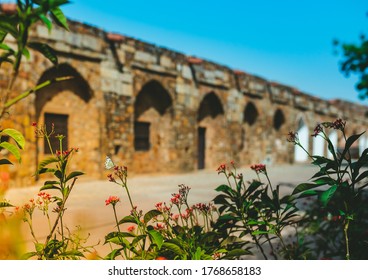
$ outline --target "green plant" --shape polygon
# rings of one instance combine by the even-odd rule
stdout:
[[[365,208],[362,198],[364,195],[363,191],[368,185],[367,179],[368,175],[368,171],[364,168],[368,163],[368,149],[364,150],[357,161],[353,161],[350,151],[352,146],[365,132],[347,137],[345,130],[346,123],[339,118],[333,122],[325,122],[317,125],[312,136],[317,137],[321,137],[326,141],[328,149],[333,158],[331,159],[324,157],[311,155],[305,150],[311,159],[313,164],[319,167],[319,171],[313,175],[310,182],[300,184],[293,190],[293,195],[300,199],[307,197],[318,197],[320,205],[327,215],[340,218],[334,221],[337,225],[334,230],[339,233],[335,235],[337,242],[344,243],[345,258],[349,259],[356,254],[352,250],[352,236],[353,232],[352,228],[366,223],[366,215],[361,211]],[[325,129],[333,129],[341,132],[341,136],[346,143],[340,153],[333,145],[326,132]],[[300,142],[296,133],[290,131],[288,140],[304,149]],[[328,224],[326,229],[322,222],[319,230],[323,231],[326,230],[332,232],[332,226]],[[343,238],[339,237],[340,233]],[[357,231],[364,230],[363,228]]]
[[[75,185],[77,178],[85,173],[78,171],[68,172],[68,166],[72,159],[74,154],[78,152],[78,148],[72,148],[67,150],[63,150],[63,144],[64,136],[60,135],[54,135],[54,129],[53,125],[49,132],[45,126],[38,127],[34,122],[36,132],[36,136],[44,138],[48,144],[51,152],[51,156],[43,160],[39,165],[36,173],[39,175],[44,174],[49,174],[53,176],[53,179],[45,181],[44,185],[40,189],[37,199],[33,199],[22,207],[23,219],[28,225],[35,244],[35,251],[27,253],[24,258],[36,257],[39,259],[67,259],[84,258],[83,252],[89,252],[89,247],[83,247],[83,239],[79,235],[75,235],[65,226],[63,217],[66,211],[66,203]],[[44,242],[40,242],[34,233],[33,218],[34,211],[38,209],[42,211],[47,220],[49,228],[49,232]],[[51,146],[50,137],[57,137],[59,140],[59,146],[55,148]],[[56,206],[51,210],[56,214],[56,219],[52,222],[49,215],[50,209],[53,204]],[[43,191],[51,190],[57,193],[53,196]]]
[[[303,256],[294,256],[291,252],[283,234],[283,232],[299,222],[297,215],[298,210],[291,196],[288,195],[281,197],[279,186],[274,189],[269,179],[265,165],[261,164],[256,164],[251,167],[257,174],[258,180],[254,180],[246,184],[243,179],[243,175],[237,173],[234,163],[233,162],[228,166],[222,164],[217,170],[219,174],[224,174],[228,184],[221,185],[215,190],[221,193],[214,198],[214,202],[218,207],[220,216],[214,226],[215,230],[221,233],[223,238],[230,238],[234,240],[227,245],[231,248],[243,248],[254,254],[256,248],[265,259],[271,257],[278,259],[280,255],[290,258],[303,258]],[[262,183],[258,174],[265,174],[268,184]]]
[[[105,239],[105,243],[109,243],[111,247],[111,253],[105,258],[110,259],[114,259],[120,256],[125,259],[179,259],[183,260],[208,259],[230,257],[236,252],[230,252],[224,249],[224,244],[217,233],[212,230],[212,225],[214,221],[215,208],[210,204],[206,204],[200,203],[189,207],[188,198],[190,187],[183,185],[179,185],[179,192],[172,195],[169,204],[160,202],[155,205],[155,209],[150,210],[146,213],[139,211],[132,201],[127,183],[127,168],[110,164],[107,166],[114,169],[113,174],[108,175],[109,181],[119,185],[126,191],[131,208],[130,215],[126,216],[119,220],[117,216],[116,206],[120,199],[114,196],[110,197],[105,201],[106,205],[112,205],[117,230],[106,235]],[[127,224],[130,225],[123,231],[121,227]],[[106,159],[109,163],[112,160]]]

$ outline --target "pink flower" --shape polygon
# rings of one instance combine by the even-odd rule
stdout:
[[[136,226],[132,225],[128,227],[127,230],[129,232],[133,232],[135,229],[135,227]]]
[[[115,177],[114,179],[113,174],[109,174],[107,175],[109,182],[116,182]]]
[[[157,223],[155,227],[154,225],[154,229],[156,230],[160,230],[164,229],[164,225],[161,223]]]
[[[175,194],[171,195],[173,196],[171,199],[171,203],[176,204],[174,205],[179,205],[181,197],[181,195],[179,194]]]
[[[222,164],[217,168],[216,172],[217,171],[219,174],[226,171],[226,164]]]
[[[105,199],[105,204],[106,206],[110,204],[114,206],[120,201],[120,200],[121,199],[116,196],[110,196],[106,201]]]
[[[287,141],[292,143],[296,143],[296,142],[298,139],[298,133],[296,132],[290,131],[288,134],[288,136]]]
[[[315,127],[314,132],[311,136],[316,137],[319,133],[323,131],[323,129],[321,125],[322,124],[319,124]]]
[[[251,169],[255,171],[257,173],[266,172],[266,165],[262,164],[255,164],[251,166]]]

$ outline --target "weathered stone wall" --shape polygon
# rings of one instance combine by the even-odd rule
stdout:
[[[366,131],[368,107],[341,101],[326,101],[301,92],[296,89],[214,63],[163,48],[125,36],[108,33],[100,29],[75,22],[70,22],[71,31],[67,32],[57,28],[50,33],[44,26],[37,26],[30,35],[52,46],[59,54],[59,65],[56,69],[41,55],[31,52],[31,59],[24,62],[13,95],[33,87],[43,81],[62,76],[74,76],[71,80],[54,84],[30,96],[13,107],[8,118],[2,122],[2,127],[15,127],[23,133],[27,140],[27,147],[23,154],[23,164],[3,168],[2,172],[9,172],[16,185],[30,184],[35,179],[31,175],[35,170],[36,165],[45,157],[42,139],[35,139],[31,125],[33,121],[43,124],[45,112],[68,115],[68,147],[79,147],[80,151],[72,167],[85,171],[89,177],[99,178],[107,174],[102,165],[107,154],[117,163],[125,165],[135,173],[160,172],[183,172],[203,168],[216,168],[220,163],[234,160],[240,165],[263,162],[272,163],[291,163],[298,161],[294,147],[285,140],[290,129],[311,135],[317,122],[330,121],[338,117],[348,120],[349,133]],[[135,129],[138,122],[149,123],[148,149],[135,150]],[[327,147],[316,148],[319,143],[309,138],[308,147],[309,152],[318,150],[327,155]],[[2,88],[6,83],[6,69],[2,69],[0,84]],[[368,138],[359,144],[361,148],[368,146]]]

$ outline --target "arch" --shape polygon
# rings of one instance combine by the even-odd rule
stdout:
[[[338,143],[338,134],[336,130],[332,130],[329,135],[329,138],[335,150],[336,151]],[[332,159],[333,157],[332,153],[329,150],[328,152],[328,158]]]
[[[46,103],[49,101],[60,92],[65,91],[71,91],[79,97],[86,103],[93,97],[93,93],[88,83],[75,68],[66,63],[63,63],[53,67],[45,71],[39,79],[38,84],[40,84],[46,81],[51,80],[51,81],[61,77],[71,77],[71,79],[59,82],[53,83],[50,85],[41,89],[36,92],[36,109],[37,119],[39,118],[39,114],[42,110]]]
[[[325,141],[321,136],[317,135],[317,136],[313,138],[313,155],[318,156],[324,156],[325,142]]]
[[[304,147],[304,148],[307,152],[309,149],[309,132],[308,127],[305,123],[303,119],[304,118],[300,118],[298,122],[298,127],[297,131],[300,144]],[[297,145],[295,145],[294,156],[295,163],[296,162],[304,162],[308,160],[308,156],[306,152],[301,148]]]
[[[364,135],[360,136],[359,141],[359,155],[357,156],[360,156],[367,147],[367,140],[368,140],[366,136],[363,134]]]
[[[80,153],[79,160],[71,162],[71,168],[81,169],[93,177],[98,176],[100,168],[101,138],[101,131],[102,123],[99,117],[99,109],[97,103],[91,101],[96,97],[89,84],[76,69],[66,63],[62,63],[45,71],[40,77],[39,83],[61,77],[72,76],[71,79],[53,83],[48,86],[37,91],[35,99],[35,121],[42,124],[46,125],[48,133],[54,125],[54,135],[60,134],[65,136],[62,148],[65,150],[71,147],[77,147],[81,145],[81,139],[83,139],[83,150],[92,152]],[[51,149],[45,139],[37,138],[35,151],[36,155],[36,164],[52,151],[60,149],[59,140],[55,137],[50,137]],[[87,69],[84,65],[81,69]]]
[[[285,122],[285,117],[283,111],[281,109],[277,109],[274,115],[273,121],[273,125],[274,129],[278,131]]]
[[[213,119],[217,117],[218,115],[222,115],[224,114],[224,110],[221,102],[219,98],[214,92],[211,92],[207,94],[206,95],[202,100],[199,107],[197,121],[199,122],[209,116]]]
[[[200,104],[198,111],[197,120],[198,124],[197,131],[197,168],[202,169],[210,167],[213,167],[223,160],[223,148],[225,137],[219,139],[219,135],[225,135],[225,125],[224,110],[220,99],[213,91],[205,95]]]
[[[255,105],[251,102],[249,102],[246,106],[244,110],[243,117],[243,121],[251,126],[256,122],[259,115],[258,111]]]
[[[134,106],[134,116],[136,120],[144,113],[151,108],[155,109],[162,117],[166,113],[167,109],[172,106],[172,99],[169,93],[161,84],[161,83],[155,80],[151,80],[144,85],[138,94],[135,101]]]

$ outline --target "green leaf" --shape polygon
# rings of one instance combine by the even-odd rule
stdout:
[[[38,168],[39,169],[43,168],[52,163],[60,162],[58,161],[60,160],[56,157],[54,156],[50,156],[52,157],[49,157],[45,159],[39,163]]]
[[[253,231],[252,234],[252,235],[256,235],[269,234],[274,234],[274,230],[265,231],[263,230],[255,230],[257,231]]]
[[[12,165],[14,164],[7,159],[0,159],[0,165],[4,165],[7,164]]]
[[[341,155],[340,163],[341,162],[345,159],[345,156],[348,152],[350,148],[353,144],[354,142],[358,140],[360,136],[364,134],[365,132],[362,133],[353,135],[349,137],[346,141],[344,149]]]
[[[253,192],[261,186],[263,185],[263,183],[259,181],[255,180],[253,180],[247,189],[248,196],[249,195],[253,193]]]
[[[8,33],[0,29],[0,42],[1,44],[4,40],[7,34]]]
[[[335,185],[333,186],[327,190],[321,193],[320,200],[323,206],[325,207],[331,199],[336,191],[338,187],[339,186]]]
[[[44,249],[44,244],[40,243],[35,243],[35,248],[38,253],[42,252]]]
[[[58,179],[63,180],[63,174],[60,170],[56,170],[54,173],[54,174]]]
[[[2,142],[1,144],[0,142],[0,147],[3,148],[4,148],[14,155],[15,157],[18,161],[19,162],[21,162],[21,156],[19,151],[17,147],[14,145],[7,142]]]
[[[109,242],[116,244],[122,244],[122,242],[127,242],[126,237],[135,237],[135,235],[131,233],[127,232],[112,232],[105,236],[105,244]]]
[[[52,184],[47,184],[43,185],[40,189],[40,191],[55,189],[56,190],[61,190],[60,187],[56,186]]]
[[[135,218],[131,216],[126,216],[120,220],[118,224],[118,225],[126,223],[132,223],[137,224],[137,222]]]
[[[55,173],[56,169],[50,168],[43,168],[39,169],[36,173],[37,174],[41,175],[39,174],[50,173]]]
[[[17,144],[20,149],[24,149],[25,145],[25,139],[23,135],[18,131],[14,129],[9,128],[2,130],[2,133],[7,135],[11,137]]]
[[[155,209],[151,210],[144,215],[144,223],[146,223],[146,224],[152,219],[155,217],[156,217],[162,214],[162,212]]]
[[[159,232],[155,230],[151,230],[149,231],[148,232],[149,236],[150,235],[154,242],[157,246],[159,250],[160,250],[164,241],[164,239],[160,232]]]
[[[55,50],[48,45],[44,43],[34,42],[29,42],[28,45],[31,48],[41,53],[55,65],[59,64],[58,63],[58,59]]]
[[[60,254],[61,256],[65,256],[80,257],[84,257],[83,253],[79,252],[81,251],[75,250],[70,250],[72,251],[67,251]]]
[[[110,252],[104,259],[107,260],[114,260],[118,255],[119,257],[120,253],[123,249],[124,248],[118,248],[120,249],[115,249]]]
[[[253,254],[248,250],[242,249],[236,249],[232,250],[227,253],[224,258],[227,259],[239,258],[240,257],[245,255],[249,255]]]
[[[51,32],[52,28],[52,23],[44,14],[40,14],[38,15],[41,20],[46,26],[49,32]]]
[[[66,182],[75,177],[80,176],[85,174],[84,172],[78,171],[73,171],[75,172],[71,172],[67,177],[65,181]]]
[[[30,57],[30,53],[28,49],[29,48],[24,47],[22,50],[22,53],[29,61]]]
[[[300,184],[293,190],[292,195],[299,194],[297,193],[303,192],[307,190],[315,188],[320,186],[320,185],[313,183],[304,183]]]
[[[222,185],[218,186],[215,190],[218,192],[223,192],[231,196],[235,194],[235,191],[230,187],[226,185]]]
[[[363,172],[362,172],[355,181],[354,183],[356,183],[362,180],[363,179],[368,177],[368,170],[367,170]]]
[[[308,190],[304,192],[298,196],[298,199],[302,198],[307,197],[318,195],[322,192],[324,191],[316,190]]]
[[[7,51],[11,53],[15,53],[13,52],[15,51],[6,44],[0,43],[0,49]]]
[[[8,16],[2,15],[0,15],[0,29],[4,34],[4,32],[9,33],[15,38],[18,38],[19,34],[17,28],[17,20]]]
[[[3,202],[0,202],[0,208],[11,207],[15,207],[13,205],[5,201],[1,201]]]
[[[67,21],[67,19],[62,11],[58,6],[57,8],[55,8],[50,11],[52,19],[54,20],[57,25],[69,31],[69,27]]]
[[[164,242],[162,245],[162,247],[171,251],[176,255],[178,256],[182,256],[184,253],[184,251],[176,244],[172,243],[172,240],[171,240]]]

